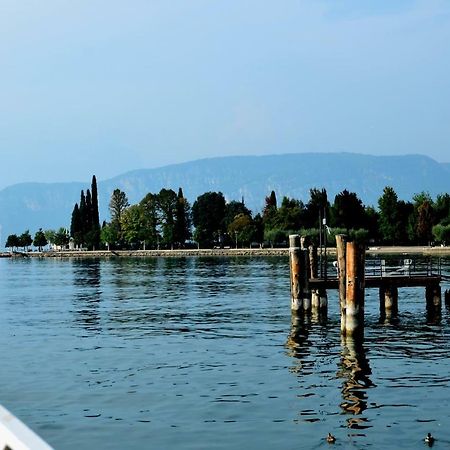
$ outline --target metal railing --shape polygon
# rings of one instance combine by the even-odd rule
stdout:
[[[365,277],[394,277],[399,276],[406,277],[424,277],[439,276],[447,278],[446,274],[450,273],[449,261],[439,258],[407,258],[399,260],[388,260],[384,259],[370,260],[366,260]]]

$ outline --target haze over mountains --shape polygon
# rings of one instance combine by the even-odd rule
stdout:
[[[204,159],[152,169],[144,169],[128,172],[108,180],[98,180],[100,220],[109,220],[108,205],[112,191],[116,188],[123,190],[127,195],[131,204],[139,202],[148,192],[158,192],[162,188],[183,189],[184,194],[192,204],[198,196],[208,191],[222,191],[227,200],[243,200],[254,213],[262,209],[265,197],[274,189],[280,203],[283,196],[298,198],[306,202],[309,198],[309,188],[326,188],[331,203],[336,194],[345,189],[356,192],[365,204],[377,206],[377,201],[386,185],[393,186],[400,199],[411,200],[415,193],[427,191],[434,197],[439,193],[450,192],[450,164],[437,162],[429,157],[421,155],[389,156],[375,156],[345,153],[305,153],[265,156],[238,156]],[[40,226],[44,229],[70,226],[71,213],[74,205],[80,199],[80,190],[90,188],[90,179],[82,183],[78,182],[46,184],[42,183],[24,183],[10,186],[0,191],[0,223],[1,247],[10,233],[21,233],[27,229],[34,233]]]

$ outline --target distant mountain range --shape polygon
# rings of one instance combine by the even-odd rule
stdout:
[[[422,155],[388,156],[375,156],[345,153],[303,153],[265,156],[239,156],[204,159],[152,169],[135,170],[104,181],[98,181],[99,200],[101,220],[109,220],[108,205],[112,191],[117,187],[127,193],[130,203],[137,203],[149,192],[158,192],[162,188],[183,189],[184,194],[192,204],[198,196],[208,191],[222,191],[227,200],[243,200],[253,212],[259,212],[263,208],[265,196],[274,190],[280,202],[284,195],[305,201],[309,200],[309,188],[326,188],[331,202],[336,194],[345,189],[356,192],[366,205],[376,205],[384,187],[388,184],[395,189],[400,199],[410,200],[415,193],[427,191],[434,197],[439,193],[450,192],[450,163],[444,164]],[[40,227],[47,229],[70,225],[71,212],[75,203],[79,201],[80,190],[90,188],[90,179],[83,183],[24,183],[11,186],[0,191],[0,234],[2,247],[8,234],[15,233],[19,234],[28,229],[33,233]]]

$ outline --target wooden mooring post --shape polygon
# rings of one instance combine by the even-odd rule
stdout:
[[[311,279],[317,279],[318,273],[317,248],[311,244],[308,249],[309,251],[309,259],[310,275],[309,273]],[[311,289],[311,302],[313,311],[318,311],[320,307],[320,300],[319,289]]]
[[[336,247],[337,259],[339,300],[341,321],[341,335],[349,337],[362,337],[364,333],[364,306],[365,284],[365,246],[348,240],[347,235],[336,235]]]
[[[311,289],[311,309],[313,316],[322,318],[322,319],[326,317],[328,304],[327,291],[323,287],[318,289]],[[310,279],[314,280],[318,278],[318,257],[317,248],[315,245],[311,245],[308,247],[309,257],[309,272]]]
[[[307,312],[311,310],[311,294],[309,290],[309,257],[308,250],[304,248],[304,240],[301,241],[300,235],[289,235],[289,241],[290,245],[289,249],[290,267],[291,291],[291,312],[296,313]]]
[[[346,242],[346,287],[345,310],[345,326],[340,328],[345,336],[362,337],[364,333],[364,304],[365,282],[365,247],[355,242]]]
[[[388,285],[381,286],[379,290],[380,304],[380,315],[381,319],[385,319],[389,320],[396,317],[398,314],[398,287],[391,284],[386,284]]]
[[[432,311],[440,311],[441,307],[441,288],[439,283],[434,283],[436,284],[431,284],[426,286],[425,290],[427,310]]]
[[[345,335],[345,329],[346,323],[345,319],[346,311],[346,249],[347,235],[336,235],[337,268],[338,270],[338,280],[339,302],[340,306],[341,328],[341,334]]]

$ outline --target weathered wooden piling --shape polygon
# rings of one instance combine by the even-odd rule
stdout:
[[[398,316],[398,290],[397,286],[389,285],[385,285],[379,288],[380,304],[380,314],[381,318],[389,319]]]
[[[345,326],[346,304],[346,246],[347,236],[340,234],[342,235],[336,235],[337,266],[338,272],[338,278],[339,300],[340,307],[341,325],[341,333],[345,335]]]
[[[362,336],[364,328],[364,301],[365,279],[365,247],[354,242],[347,242],[346,247],[346,285],[345,308],[345,325],[344,334],[347,336]]]
[[[290,235],[289,238],[290,246],[289,250],[290,260],[291,292],[291,310],[295,313],[311,311],[311,293],[309,289],[309,279],[310,271],[309,254],[308,249],[304,248],[305,242],[305,238],[298,235]]]
[[[311,292],[309,286],[309,278],[310,273],[309,262],[309,253],[307,248],[302,247],[301,250],[301,292],[303,308],[303,311],[307,313],[311,312],[312,304]]]
[[[316,279],[318,275],[317,247],[310,245],[308,249],[309,251],[309,265],[310,271],[309,275],[311,279]],[[318,289],[311,289],[311,304],[313,312],[320,310],[320,298]]]
[[[327,311],[328,303],[327,291],[324,289],[320,289],[319,292],[319,308],[321,312],[321,313],[325,313]]]
[[[301,282],[301,277],[300,273],[301,269],[301,260],[300,237],[299,235],[289,235],[289,242],[290,245],[289,250],[290,270],[291,290],[291,311],[294,313],[299,312],[302,307]]]
[[[434,284],[426,285],[425,292],[427,309],[436,311],[441,309],[441,288],[438,282]]]

